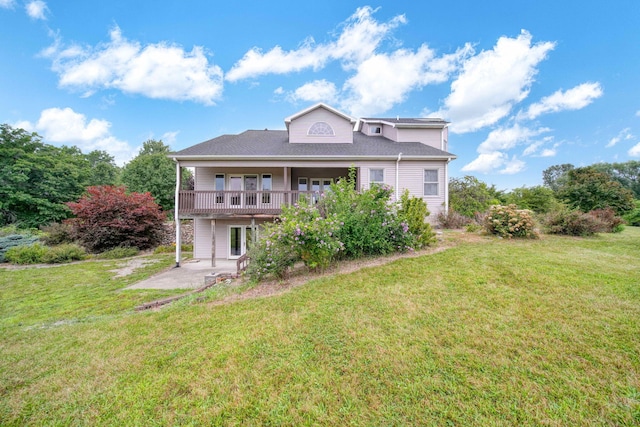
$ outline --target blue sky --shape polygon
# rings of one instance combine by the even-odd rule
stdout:
[[[134,156],[145,139],[162,139],[176,151],[225,133],[237,133],[247,129],[284,129],[284,118],[317,102],[324,102],[355,117],[441,117],[452,122],[448,149],[459,157],[451,165],[450,176],[472,175],[501,189],[541,184],[542,171],[553,164],[572,163],[577,166],[640,159],[640,0],[594,1],[590,0],[426,1],[385,0],[371,3],[346,0],[315,2],[286,1],[220,2],[185,0],[178,2],[148,1],[82,1],[0,0],[0,122],[38,132],[48,144],[77,146],[86,152],[97,148],[110,152],[120,165]]]

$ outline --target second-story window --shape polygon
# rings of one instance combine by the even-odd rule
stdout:
[[[312,124],[308,131],[308,135],[313,136],[334,136],[335,134],[333,128],[329,124],[325,122],[319,121]]]

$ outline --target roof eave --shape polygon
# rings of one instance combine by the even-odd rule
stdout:
[[[324,160],[328,161],[341,160],[397,160],[397,154],[391,155],[362,155],[356,156],[352,155],[346,156],[322,156],[312,155],[278,156],[262,156],[258,157],[254,156],[218,155],[169,155],[170,158],[180,161],[199,160],[239,160],[237,161],[258,160],[262,161],[265,160],[291,161],[310,160]],[[408,155],[402,154],[402,160],[453,160],[458,157],[452,154],[432,155]]]

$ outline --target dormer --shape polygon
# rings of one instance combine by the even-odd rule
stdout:
[[[368,136],[381,136],[396,142],[417,142],[447,151],[448,129],[449,123],[439,118],[398,118],[364,118],[359,120],[356,126],[356,130]]]
[[[353,143],[353,129],[355,120],[349,116],[323,103],[318,103],[285,119],[285,123],[289,136],[289,143]]]

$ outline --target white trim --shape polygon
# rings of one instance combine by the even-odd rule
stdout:
[[[248,224],[239,225],[235,224],[231,224],[226,228],[228,228],[227,235],[228,235],[227,248],[227,259],[238,259],[247,252],[247,240],[248,236],[247,233],[253,231],[252,225]],[[231,230],[234,228],[238,228],[241,230],[240,235],[240,255],[231,255],[231,246],[232,242],[231,237]],[[258,229],[255,226],[256,234]]]
[[[423,173],[422,187],[423,197],[435,197],[440,196],[440,178],[439,180],[440,172],[439,174],[440,168],[423,168]],[[436,188],[437,190],[436,194],[425,194],[424,187],[425,184],[436,184]],[[435,171],[436,173],[436,181],[428,181],[428,183],[425,179],[424,172],[426,172],[427,171]]]

